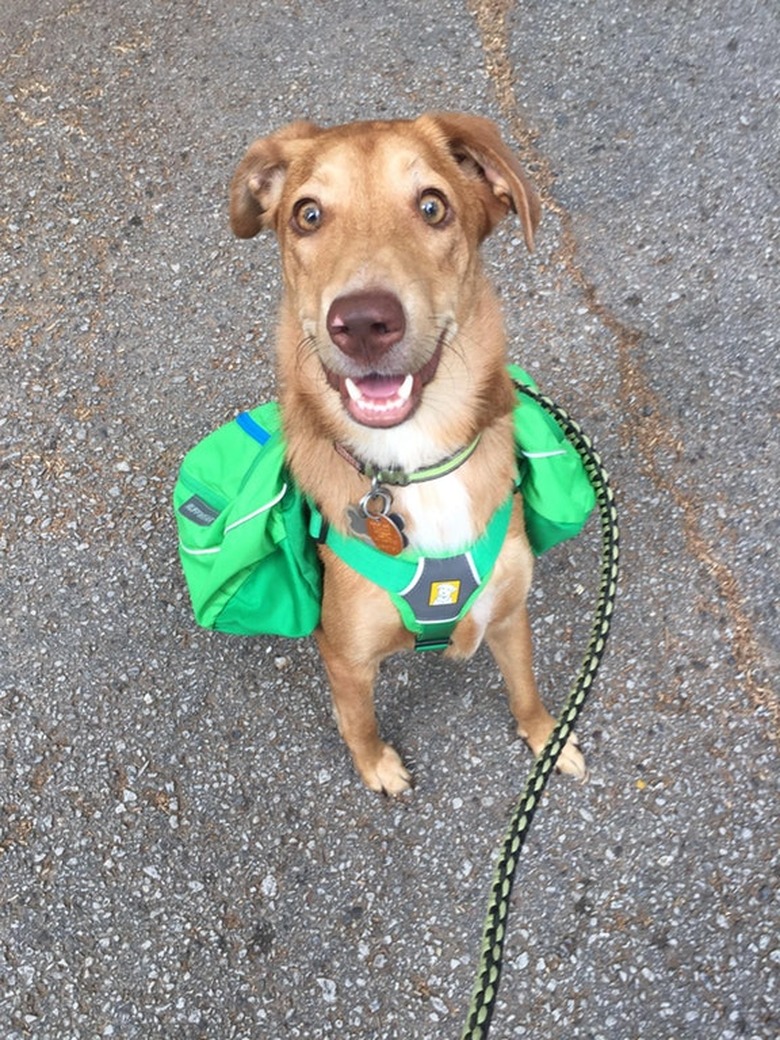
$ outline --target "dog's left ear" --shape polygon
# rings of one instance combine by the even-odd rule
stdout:
[[[485,208],[485,218],[482,237],[487,236],[507,212],[512,210],[518,214],[523,227],[525,242],[530,253],[534,248],[534,234],[540,221],[541,209],[538,197],[513,153],[503,141],[495,124],[490,120],[474,115],[450,112],[436,112],[419,117],[421,123],[432,123],[445,138],[447,146],[464,171],[473,173],[483,187],[482,195]]]

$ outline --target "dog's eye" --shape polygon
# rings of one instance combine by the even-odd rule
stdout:
[[[311,199],[304,199],[299,201],[294,205],[292,220],[294,225],[299,231],[308,232],[312,232],[316,230],[321,226],[323,217],[321,208],[317,202]]]
[[[426,223],[432,226],[440,225],[448,218],[450,211],[447,202],[443,195],[439,192],[433,189],[428,189],[422,193],[419,199],[418,207],[421,214]]]

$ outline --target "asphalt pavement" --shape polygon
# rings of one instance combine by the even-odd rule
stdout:
[[[492,1040],[763,1040],[780,1035],[780,923],[778,919],[778,342],[778,8],[771,0],[627,0],[272,2],[5,0],[0,18],[2,350],[0,354],[0,1033],[9,1040],[339,1038],[422,1040],[459,1037],[467,1009],[496,847],[531,762],[513,733],[499,678],[486,651],[462,667],[429,655],[396,658],[383,670],[377,698],[383,732],[415,768],[416,791],[392,802],[361,788],[331,720],[325,678],[312,640],[234,639],[195,628],[179,568],[169,497],[182,454],[211,428],[274,394],[273,316],[281,287],[272,240],[234,241],[228,229],[225,192],[235,165],[251,139],[301,116],[325,123],[455,108],[493,117],[523,158],[545,201],[537,252],[528,259],[517,223],[505,222],[484,253],[505,307],[512,356],[594,436],[612,476],[622,516],[623,574],[612,643],[578,729],[593,774],[586,786],[553,778],[520,861]],[[539,680],[551,709],[561,706],[587,640],[598,580],[598,528],[592,522],[580,538],[540,559],[531,599]]]

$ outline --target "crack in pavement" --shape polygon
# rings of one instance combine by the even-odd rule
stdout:
[[[670,497],[680,512],[685,543],[691,555],[710,575],[730,621],[730,642],[737,670],[737,679],[754,704],[767,712],[775,741],[780,739],[780,702],[763,676],[767,667],[735,576],[703,531],[701,496],[675,474],[665,472],[658,458],[660,451],[679,461],[684,452],[682,439],[673,430],[674,424],[651,385],[636,351],[644,335],[621,320],[599,299],[597,286],[588,278],[579,259],[579,248],[572,217],[553,194],[554,174],[550,160],[537,146],[538,133],[530,126],[515,91],[515,74],[509,54],[509,17],[516,0],[467,0],[467,6],[480,32],[487,73],[493,85],[498,104],[527,162],[533,166],[533,175],[544,207],[560,221],[561,245],[555,257],[581,296],[585,307],[610,334],[616,345],[621,400],[625,417],[620,428],[625,445],[633,445],[642,471],[658,490]]]

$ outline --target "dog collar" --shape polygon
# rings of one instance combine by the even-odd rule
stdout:
[[[474,452],[480,440],[481,433],[468,445],[460,449],[433,466],[421,468],[410,472],[394,468],[382,469],[357,459],[344,445],[336,443],[334,447],[337,453],[360,473],[376,483],[400,487],[432,480],[442,477],[458,469]]]

